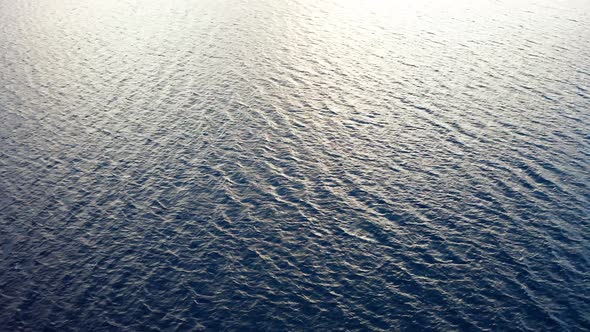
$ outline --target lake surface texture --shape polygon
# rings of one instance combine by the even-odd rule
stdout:
[[[0,331],[286,331],[376,331],[455,330],[586,331],[590,329],[590,1],[522,1],[190,0],[0,0]]]

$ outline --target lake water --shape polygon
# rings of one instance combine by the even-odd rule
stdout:
[[[580,331],[590,329],[590,3],[586,1],[420,1],[106,0],[0,0],[0,331],[54,331],[333,330],[467,330]]]

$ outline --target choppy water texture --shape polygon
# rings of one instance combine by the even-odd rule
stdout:
[[[590,329],[590,3],[583,1],[381,1],[148,1],[0,0],[0,330],[110,331],[121,330],[481,330],[578,331]]]

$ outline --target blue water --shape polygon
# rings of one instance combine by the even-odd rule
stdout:
[[[235,331],[294,330],[579,331],[590,330],[590,4],[586,1],[414,1],[114,0],[0,0],[0,331]]]

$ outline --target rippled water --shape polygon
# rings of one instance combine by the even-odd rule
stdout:
[[[583,1],[393,1],[163,1],[0,0],[0,330],[413,330],[588,330],[590,323],[590,3]]]

